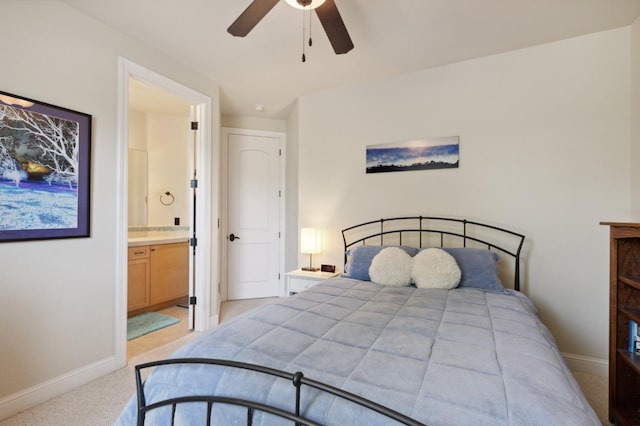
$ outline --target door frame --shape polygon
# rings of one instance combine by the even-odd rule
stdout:
[[[286,134],[281,132],[248,129],[229,127],[222,127],[222,141],[221,182],[222,191],[221,199],[225,201],[225,207],[221,212],[221,224],[220,228],[221,244],[221,258],[220,262],[221,274],[224,284],[220,286],[219,290],[221,302],[228,300],[228,232],[228,210],[229,202],[228,197],[229,189],[228,191],[229,180],[228,159],[229,151],[228,146],[229,134],[236,134],[248,136],[253,136],[270,137],[279,139],[280,144],[280,160],[279,173],[280,185],[279,218],[280,236],[278,245],[279,255],[279,263],[278,267],[279,275],[279,290],[278,292],[281,297],[286,295],[285,286],[285,252],[286,230]]]
[[[115,291],[115,354],[119,365],[126,365],[127,333],[127,301],[128,193],[128,160],[129,106],[129,78],[136,79],[179,97],[194,105],[199,112],[198,148],[197,163],[199,177],[198,184],[198,203],[196,207],[196,229],[198,229],[198,240],[195,258],[195,295],[198,302],[195,307],[196,319],[194,326],[195,331],[207,331],[211,324],[211,283],[218,270],[217,256],[217,248],[211,241],[218,241],[218,229],[212,226],[212,212],[218,212],[218,188],[216,176],[212,171],[217,163],[212,156],[219,144],[218,138],[212,139],[212,99],[207,96],[124,58],[118,57],[118,64],[118,170],[119,182],[117,196],[117,223],[118,235],[116,243],[116,275],[117,281]],[[190,257],[190,275],[193,263]]]

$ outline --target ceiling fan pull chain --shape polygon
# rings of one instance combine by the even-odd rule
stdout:
[[[309,20],[309,39],[308,44],[310,48],[312,45],[312,14],[309,10],[308,14]]]
[[[303,63],[306,62],[305,49],[305,35],[306,37],[305,30],[305,20],[304,11],[303,9],[302,18],[302,61]]]

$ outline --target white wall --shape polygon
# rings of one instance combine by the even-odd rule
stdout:
[[[148,163],[147,144],[146,113],[139,111],[129,110],[128,155],[128,183],[128,219],[127,224],[129,227],[134,226],[142,226],[148,224]]]
[[[192,140],[189,115],[181,116],[164,114],[148,113],[147,122],[149,169],[148,225],[153,226],[173,226],[175,217],[180,218],[180,226],[189,226],[190,222],[189,212],[190,200],[190,156]],[[169,205],[161,204],[161,197],[165,192],[170,192],[173,196],[173,203]],[[166,203],[171,202],[171,197],[164,196],[162,200]]]
[[[0,54],[4,58],[0,67],[1,90],[93,115],[91,179],[91,238],[0,243],[0,375],[0,419],[31,404],[119,367],[115,357],[115,307],[117,254],[119,168],[117,108],[118,102],[118,57],[122,56],[212,97],[217,115],[218,86],[177,62],[168,59],[62,4],[51,0],[32,0],[27,2],[1,1],[0,25],[4,34],[13,34],[0,45]],[[216,125],[212,136],[216,141],[219,129]]]
[[[129,109],[129,137],[128,144],[129,148],[147,152],[147,142],[148,138],[147,133],[147,118],[145,112]]]
[[[640,77],[640,37],[640,18],[637,18],[631,27],[631,127],[631,153],[630,157],[631,179],[631,197],[632,213],[631,217],[637,220],[640,219]]]
[[[285,243],[286,250],[285,257],[285,270],[290,271],[299,268],[298,258],[299,250],[298,224],[299,216],[299,190],[298,186],[299,176],[299,110],[297,102],[292,108],[287,121],[287,127],[286,132],[287,136],[286,145],[287,154],[286,177],[286,213],[287,217],[285,235],[286,240]]]
[[[271,119],[260,117],[239,116],[231,115],[223,115],[221,118],[221,126],[225,127],[245,129],[260,130],[279,132],[285,132],[287,127],[287,123],[285,120]]]
[[[630,208],[630,124],[630,28],[623,28],[428,70],[400,75],[386,80],[304,96],[299,100],[299,226],[323,226],[326,252],[314,257],[315,262],[342,264],[341,228],[367,220],[403,214],[452,215],[508,227],[527,236],[523,269],[524,292],[530,296],[564,352],[606,360],[608,335],[608,230],[599,221],[628,219]],[[460,165],[459,169],[365,174],[365,151],[366,145],[442,136],[460,136]]]
[[[180,226],[189,226],[190,222],[189,212],[190,198],[190,153],[192,149],[192,140],[189,111],[187,108],[184,116],[152,112],[144,112],[133,110],[129,111],[130,116],[129,147],[144,150],[148,156],[148,195],[147,210],[148,226],[173,226],[175,217],[180,218]],[[171,202],[171,197],[164,195],[168,190],[173,196],[173,202],[169,205],[162,204],[161,199],[166,203]]]

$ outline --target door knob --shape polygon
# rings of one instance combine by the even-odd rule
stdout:
[[[229,236],[229,240],[232,242],[236,239],[240,239],[240,237],[235,236],[232,232]]]

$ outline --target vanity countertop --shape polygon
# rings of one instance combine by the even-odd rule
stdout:
[[[128,246],[131,247],[147,245],[166,244],[172,243],[185,242],[189,240],[189,231],[142,231],[138,232],[128,232]]]

